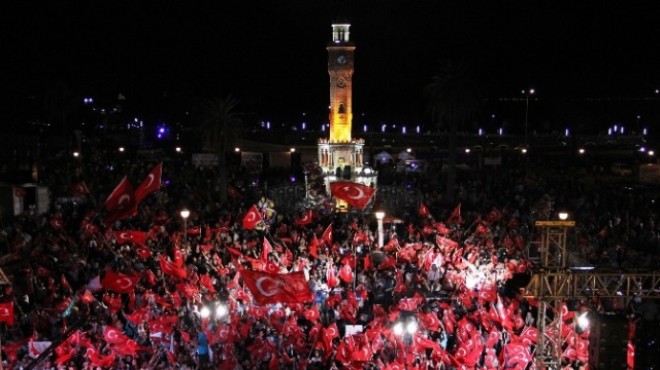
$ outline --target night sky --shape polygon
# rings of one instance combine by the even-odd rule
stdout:
[[[433,74],[439,59],[459,57],[470,62],[479,77],[488,98],[519,97],[521,88],[535,87],[540,99],[653,96],[653,90],[660,87],[660,2],[654,1],[435,1],[385,0],[337,1],[286,0],[276,1],[220,1],[201,4],[191,1],[94,1],[76,2],[44,1],[12,6],[0,5],[3,68],[0,89],[5,102],[31,95],[39,95],[60,80],[80,94],[112,96],[121,91],[129,100],[150,104],[165,95],[170,99],[233,94],[261,116],[294,116],[306,111],[310,115],[325,114],[328,102],[327,56],[325,47],[330,35],[332,19],[344,14],[351,22],[352,40],[357,44],[354,83],[354,113],[378,118],[417,119],[424,115],[423,89]]]

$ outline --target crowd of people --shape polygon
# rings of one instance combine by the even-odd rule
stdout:
[[[3,267],[11,277],[12,285],[0,292],[0,302],[12,308],[12,318],[2,323],[2,359],[4,368],[24,369],[33,364],[45,369],[202,369],[525,369],[531,367],[537,336],[537,302],[522,298],[518,289],[532,265],[524,251],[535,233],[528,227],[534,218],[549,217],[559,204],[573,204],[575,217],[584,222],[571,246],[585,259],[622,268],[640,255],[653,255],[658,242],[654,211],[643,192],[622,195],[585,192],[581,183],[568,188],[565,175],[535,177],[511,170],[460,177],[458,202],[451,206],[444,204],[437,189],[426,189],[425,206],[385,225],[384,245],[378,245],[376,218],[359,212],[321,214],[305,210],[287,212],[255,202],[263,222],[247,227],[244,221],[253,204],[239,198],[220,205],[177,182],[176,169],[165,164],[162,188],[142,201],[136,215],[105,225],[102,221],[103,209],[99,205],[117,182],[93,182],[89,193],[57,203],[52,212],[42,215],[25,213],[4,224]],[[254,270],[266,276],[304,274],[310,297],[265,304],[257,303],[279,291],[279,285],[251,290],[242,275]],[[588,332],[574,326],[575,312],[564,311],[553,320],[563,320],[562,365],[575,370],[587,367]],[[185,205],[192,211],[184,223],[178,211]],[[144,175],[150,165],[131,167]],[[646,241],[643,247],[632,248],[638,240]]]

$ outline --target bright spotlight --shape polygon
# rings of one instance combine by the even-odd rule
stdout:
[[[411,335],[413,335],[417,332],[418,326],[417,322],[413,320],[411,321],[409,321],[406,325],[406,332]]]
[[[583,148],[581,148],[578,150],[579,154],[583,154],[585,153],[585,149]]]
[[[527,153],[527,149],[526,148],[522,148],[521,150],[522,154],[526,154]]]
[[[403,324],[400,322],[398,322],[394,325],[393,330],[395,334],[395,335],[400,336],[403,334],[404,330]]]
[[[227,307],[223,304],[219,304],[216,308],[216,318],[221,318],[225,316],[228,312],[228,311]]]
[[[205,319],[209,317],[210,315],[210,311],[208,307],[204,306],[201,310],[200,313],[202,318]]]
[[[471,150],[469,149],[471,148],[467,148],[464,150],[466,151],[464,152],[469,154]]]
[[[583,312],[585,313],[580,314],[577,319],[577,323],[579,328],[584,331],[585,330],[588,328],[590,323],[588,318],[587,316],[588,312]]]
[[[568,213],[566,212],[559,212],[558,215],[559,219],[563,221],[567,220],[568,218]]]

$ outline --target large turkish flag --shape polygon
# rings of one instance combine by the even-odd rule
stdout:
[[[101,282],[102,286],[107,289],[117,293],[129,293],[133,291],[139,280],[139,275],[131,276],[126,275],[121,273],[117,273],[112,270],[108,270],[105,275]]]
[[[135,191],[136,203],[138,204],[149,194],[159,190],[161,186],[162,163],[157,164],[149,174]]]
[[[241,277],[252,293],[257,304],[261,305],[265,304],[280,303],[298,303],[309,302],[313,300],[313,296],[303,272],[295,272],[287,274],[273,274],[259,271],[241,270]]]
[[[362,184],[346,181],[330,182],[331,194],[334,196],[347,202],[351,206],[361,210],[365,209],[377,189]]]

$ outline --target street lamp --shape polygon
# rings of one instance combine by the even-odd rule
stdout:
[[[190,215],[190,211],[186,209],[184,209],[180,211],[180,214],[183,219],[184,223],[184,241],[187,241],[187,219]]]
[[[558,214],[558,218],[562,221],[564,221],[568,219],[568,212],[562,211],[561,210]]]
[[[528,89],[530,90],[522,90],[522,92],[525,96],[526,105],[525,112],[525,145],[529,144],[528,143],[528,121],[529,101],[529,96],[534,94],[536,90],[532,89]]]
[[[379,210],[375,212],[375,216],[377,220],[378,245],[378,248],[381,249],[383,248],[384,238],[383,224],[383,220],[385,216],[385,212],[383,210]]]
[[[400,337],[403,343],[405,363],[407,369],[408,356],[407,352],[407,348],[413,341],[414,336],[418,330],[418,326],[417,322],[414,318],[410,317],[405,321],[397,321],[393,327],[394,334]]]

